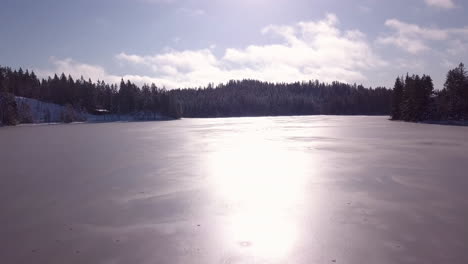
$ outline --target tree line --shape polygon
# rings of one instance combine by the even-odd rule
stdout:
[[[256,116],[308,115],[389,115],[391,107],[391,90],[384,88],[365,88],[361,85],[352,85],[339,82],[333,82],[329,84],[317,81],[286,83],[273,83],[249,80],[236,81],[232,80],[225,84],[220,84],[215,87],[211,84],[205,88],[193,89],[176,89],[168,92],[183,104],[183,117],[223,117]]]
[[[416,122],[423,121],[464,121],[468,120],[468,75],[462,62],[459,66],[451,70],[447,73],[446,80],[443,89],[435,91],[431,76],[424,75],[422,76],[416,75],[400,77],[396,79],[393,91],[393,101],[391,114],[392,120],[400,120]]]
[[[103,81],[94,82],[82,78],[75,80],[69,75],[62,74],[40,80],[33,71],[13,70],[7,67],[0,67],[0,116],[5,124],[10,124],[18,121],[17,107],[15,103],[14,96],[24,97],[65,106],[69,109],[75,109],[92,113],[98,109],[105,109],[106,113],[115,114],[128,114],[140,112],[157,113],[173,118],[186,117],[221,117],[254,116],[303,115],[325,114],[346,115],[386,115],[390,113],[392,95],[392,91],[383,87],[374,88],[366,88],[361,85],[352,85],[339,82],[325,83],[317,81],[286,83],[273,83],[254,80],[231,81],[215,86],[211,84],[205,87],[169,90],[159,88],[154,84],[139,87],[130,81],[121,80],[120,85],[108,84]],[[68,118],[68,122],[74,119]]]
[[[104,109],[109,113],[121,115],[129,114],[138,112],[153,113],[159,113],[172,118],[179,118],[181,114],[180,106],[168,92],[163,88],[159,88],[153,84],[151,85],[144,85],[140,88],[131,82],[122,80],[119,85],[112,84],[108,84],[103,81],[92,82],[90,79],[86,80],[82,77],[76,80],[62,73],[60,77],[56,74],[52,77],[40,80],[33,71],[13,70],[7,67],[0,67],[0,117],[3,124],[12,124],[22,120],[17,120],[19,115],[17,111],[18,106],[15,103],[14,96],[19,96],[70,107],[79,111],[85,111],[89,113],[93,113],[98,109]]]

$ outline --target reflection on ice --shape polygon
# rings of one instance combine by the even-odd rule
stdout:
[[[245,250],[250,250],[250,253],[257,257],[266,258],[280,259],[287,256],[290,250],[292,250],[297,237],[297,229],[293,218],[286,215],[279,214],[273,210],[263,210],[260,208],[250,208],[232,216],[230,225],[226,231],[227,239],[231,240],[236,243]]]
[[[277,140],[271,140],[275,135],[267,134],[258,129],[226,138],[224,146],[216,146],[217,151],[213,152],[206,161],[209,168],[210,180],[214,194],[233,209],[229,212],[229,225],[225,229],[228,242],[236,244],[244,250],[248,250],[256,257],[277,259],[286,256],[293,247],[297,234],[297,226],[294,209],[296,204],[302,202],[306,177],[312,176],[307,172],[306,164],[310,166],[312,161],[302,153],[289,150]]]

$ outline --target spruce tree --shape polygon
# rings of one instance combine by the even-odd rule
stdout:
[[[422,96],[421,101],[421,105],[420,120],[426,120],[430,118],[432,114],[431,97],[433,96],[434,90],[433,82],[431,77],[427,75],[423,75],[421,79],[421,90],[422,88],[421,94]]]
[[[464,119],[468,119],[468,80],[464,65],[461,62],[460,65],[454,69],[450,70],[447,74],[447,78],[443,88],[447,90],[448,100],[449,118],[457,120]]]
[[[393,92],[392,111],[391,116],[393,120],[399,120],[402,118],[402,114],[401,110],[403,103],[403,91],[404,87],[403,83],[400,78],[401,77],[398,77],[395,82]]]

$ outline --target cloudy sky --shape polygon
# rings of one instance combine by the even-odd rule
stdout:
[[[166,88],[203,86],[210,82],[217,83],[235,79],[250,78],[276,82],[289,82],[316,79],[326,82],[336,80],[373,86],[392,86],[397,75],[409,73],[428,74],[433,77],[436,89],[443,85],[446,72],[460,62],[468,62],[468,3],[464,0],[248,0],[45,0],[2,0],[0,6],[0,65],[33,69],[41,76],[64,72],[73,76],[117,82],[123,77],[139,84],[153,82]]]

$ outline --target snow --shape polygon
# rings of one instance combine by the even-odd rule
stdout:
[[[33,123],[58,123],[63,122],[61,116],[67,109],[67,107],[56,104],[44,102],[34,99],[22,97],[15,97],[19,110],[22,104],[28,105],[31,111]],[[85,112],[80,113],[76,112],[77,115],[82,119],[87,122],[104,122],[127,121],[142,121],[167,120],[168,118],[158,113],[149,113],[139,112],[131,114],[120,115],[116,114],[95,115]],[[98,112],[103,112],[108,110],[98,109]],[[47,118],[48,112],[50,116],[49,121]]]
[[[15,97],[19,109],[21,104],[25,104],[29,106],[33,119],[33,123],[42,123],[46,122],[47,112],[50,116],[48,123],[61,122],[61,113],[67,109],[65,107],[56,104],[43,102],[38,100],[29,98],[21,97]]]
[[[169,119],[157,113],[145,113],[139,112],[139,113],[120,115],[116,114],[98,115],[94,115],[87,113],[85,116],[87,121],[90,122],[106,122],[127,121],[147,121],[164,120]]]

